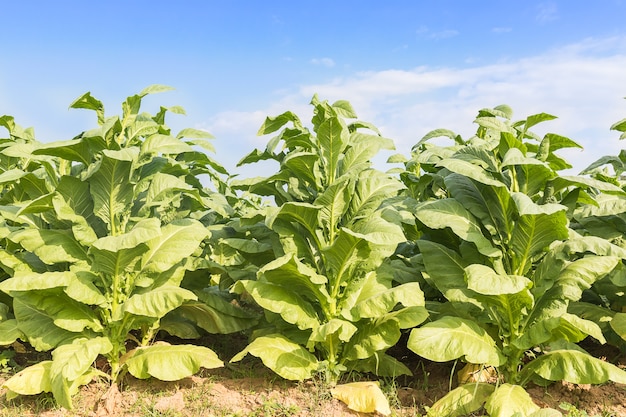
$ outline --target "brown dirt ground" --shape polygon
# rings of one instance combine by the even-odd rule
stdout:
[[[50,395],[19,398],[12,401],[6,401],[4,390],[0,390],[0,416],[88,417],[121,416],[221,417],[232,416],[274,417],[289,416],[330,416],[343,417],[360,415],[331,397],[327,386],[320,381],[292,382],[283,380],[268,370],[255,358],[248,357],[240,363],[216,370],[203,370],[198,375],[175,382],[164,382],[156,380],[137,380],[128,376],[119,387],[110,388],[104,381],[97,381],[85,386],[75,398],[75,410],[69,411],[55,406]],[[405,349],[396,349],[393,353],[414,371],[414,377],[380,381],[390,400],[394,416],[420,416],[427,412],[425,408],[456,386],[456,378],[452,378],[454,363],[437,363],[421,360]],[[559,404],[566,403],[576,406],[581,417],[584,410],[590,416],[626,416],[626,385],[608,384],[600,386],[582,386],[565,383],[556,383],[546,388],[533,386],[526,388],[539,406],[559,409]],[[604,346],[599,348],[591,346],[598,357],[604,357],[623,367],[626,365],[626,356],[613,348]],[[28,351],[15,357],[18,366],[26,366],[32,362],[44,359],[43,355]],[[353,379],[368,379],[362,375],[349,375]],[[0,373],[0,384],[10,375]],[[212,346],[219,354],[221,347]]]

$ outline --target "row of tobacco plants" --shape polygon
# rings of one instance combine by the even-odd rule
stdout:
[[[515,122],[507,105],[478,111],[476,135],[466,139],[446,129],[431,132],[415,145],[409,155],[392,155],[393,170],[382,172],[371,161],[382,150],[392,150],[394,144],[369,123],[359,121],[348,101],[329,103],[313,97],[310,124],[289,111],[266,119],[258,134],[271,136],[265,149],[251,151],[239,164],[273,160],[278,171],[266,178],[235,179],[206,152],[213,150],[209,133],[189,128],[174,134],[165,123],[166,115],[184,112],[180,107],[161,108],[155,115],[139,111],[144,96],[169,89],[153,85],[123,101],[121,116],[106,116],[102,103],[87,92],[70,106],[95,112],[97,127],[64,142],[40,143],[8,115],[0,118],[9,138],[0,140],[0,346],[8,346],[20,339],[39,351],[51,351],[51,359],[34,364],[5,381],[6,398],[50,392],[67,409],[80,387],[98,377],[116,384],[128,373],[137,378],[181,379],[203,368],[222,367],[224,362],[211,350],[194,342],[202,336],[246,332],[250,344],[230,361],[253,355],[284,379],[303,380],[322,374],[337,396],[354,409],[389,414],[389,406],[373,397],[373,385],[337,385],[348,371],[388,377],[411,374],[409,367],[385,352],[403,339],[415,354],[432,361],[461,361],[472,376],[428,411],[434,416],[467,414],[483,408],[492,416],[556,416],[560,412],[538,408],[523,388],[529,384],[544,385],[561,380],[579,384],[626,383],[626,371],[590,355],[578,343],[588,338],[626,348],[626,182],[626,152],[599,160],[576,177],[558,173],[571,167],[558,153],[559,149],[581,147],[571,139],[551,133],[541,137],[531,132],[535,125],[555,118],[543,112]],[[626,119],[611,128],[626,133]],[[169,344],[165,340],[189,340],[187,344]]]

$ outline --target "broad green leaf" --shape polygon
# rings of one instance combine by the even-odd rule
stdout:
[[[211,349],[202,346],[186,345],[162,345],[159,344],[147,347],[141,347],[131,352],[125,362],[129,373],[137,378],[142,379],[153,377],[163,381],[176,381],[192,375],[198,372],[201,368],[212,369],[222,367],[223,363]]]
[[[522,368],[520,375],[524,378],[528,378],[533,373],[538,375],[544,379],[550,381],[565,381],[577,384],[600,384],[611,381],[623,384],[626,383],[626,372],[614,365],[592,356],[587,353],[576,350],[555,350],[544,354],[535,359]]]
[[[326,288],[328,280],[325,276],[318,274],[314,269],[298,260],[295,254],[291,253],[278,258],[262,267],[257,274],[273,284],[279,285],[290,290],[307,299],[314,302],[318,302],[322,305],[326,305],[330,304],[331,300]]]
[[[465,267],[469,264],[464,260],[455,252],[439,244],[420,239],[417,244],[423,257],[423,261],[429,276],[432,277],[429,282],[443,293],[446,298],[450,301],[456,301],[451,292],[452,290],[465,290],[467,286],[465,279]]]
[[[182,305],[186,300],[197,300],[196,295],[191,291],[175,286],[164,285],[156,288],[153,288],[146,292],[132,295],[123,305],[124,311],[131,314],[156,318],[161,318],[171,311]]]
[[[19,328],[17,320],[13,319],[9,319],[0,322],[0,346],[6,346],[14,343],[17,339],[24,338],[24,336],[22,332]]]
[[[353,224],[358,219],[363,219],[371,216],[373,212],[379,208],[385,199],[395,196],[402,187],[402,184],[397,180],[384,173],[370,169],[360,173],[356,180],[353,192],[350,196],[349,200],[349,213]]]
[[[622,339],[626,340],[626,313],[616,313],[610,322],[610,326]]]
[[[27,338],[29,343],[38,351],[48,351],[53,349],[61,344],[66,343],[82,335],[81,334],[68,331],[54,325],[54,321],[55,317],[39,310],[33,306],[21,301],[18,297],[14,301],[14,313],[17,320],[19,328]]]
[[[189,145],[180,139],[172,136],[160,134],[154,134],[147,138],[143,143],[141,147],[141,155],[150,154],[169,154],[176,155],[187,152],[192,152],[193,148]]]
[[[103,328],[97,313],[87,306],[77,302],[70,298],[65,293],[55,294],[39,294],[35,292],[31,292],[23,297],[27,300],[28,304],[37,309],[41,312],[53,318],[54,325],[65,330],[78,333],[89,328],[99,333]]]
[[[482,168],[470,162],[459,159],[450,158],[438,162],[437,166],[445,168],[452,172],[468,177],[480,183],[497,187],[505,187],[506,185]]]
[[[380,388],[378,381],[363,381],[337,385],[331,389],[332,396],[346,404],[350,409],[360,413],[377,413],[384,416],[390,415],[391,411],[388,400]]]
[[[288,323],[295,324],[300,330],[313,329],[320,325],[315,309],[312,304],[290,288],[262,281],[256,281],[244,280],[236,282],[231,291],[238,294],[248,293],[255,301],[260,306],[265,309],[278,314]]]
[[[164,272],[180,262],[195,252],[202,242],[208,235],[208,230],[199,221],[191,219],[180,219],[161,227],[161,234],[147,242],[150,250],[143,257],[144,270],[159,272]]]
[[[475,322],[455,317],[447,316],[426,324],[421,327],[412,330],[407,345],[412,351],[427,359],[440,362],[444,362],[461,358],[470,363],[497,366],[501,365],[504,360],[493,339]]]
[[[527,278],[523,276],[513,275],[502,275],[497,273],[491,268],[487,266],[479,264],[472,264],[465,268],[465,272],[468,288],[480,294],[487,295],[494,295],[515,294],[532,286],[532,282]]]
[[[201,300],[197,301],[186,301],[172,313],[172,317],[182,317],[191,321],[201,328],[210,333],[219,334],[228,334],[238,332],[249,328],[255,325],[258,321],[258,317],[243,309],[235,306],[223,298],[218,295],[202,293],[200,293]]]
[[[512,263],[511,268],[516,275],[525,275],[530,268],[533,257],[546,251],[553,242],[567,239],[569,235],[567,218],[564,206],[555,204],[537,205],[526,195],[516,192],[512,196],[516,204],[520,217],[512,232],[510,243]]]
[[[13,277],[0,282],[0,290],[6,293],[10,294],[14,292],[26,292],[36,290],[42,290],[65,287],[71,284],[75,277],[74,273],[69,271],[59,272],[50,272],[38,273],[30,271],[20,271],[15,273]]]
[[[261,359],[266,366],[282,377],[289,380],[300,380],[310,379],[317,370],[318,366],[318,361],[310,352],[303,347],[291,341],[282,335],[276,334],[257,337],[242,351],[232,358],[230,362],[236,362],[241,360],[248,353]]]
[[[314,152],[307,152],[303,151],[301,152],[293,152],[289,154],[283,159],[282,164],[291,170],[296,178],[305,180],[314,187],[321,188],[320,179],[321,181],[321,175],[319,163],[319,155]]]
[[[45,392],[52,392],[50,376],[50,372],[52,361],[46,360],[30,366],[26,368],[14,375],[2,384],[2,388],[6,388],[8,391],[6,395],[7,400],[10,400],[18,395],[34,395]]]
[[[275,132],[289,122],[292,122],[296,128],[301,127],[301,123],[299,118],[291,111],[288,111],[276,117],[267,117],[262,125],[259,129],[257,135],[263,135]]]
[[[473,181],[469,178],[458,174],[449,174],[444,180],[446,186],[453,197],[462,204],[464,208],[472,214],[475,218],[479,219],[482,226],[489,231],[490,234],[497,237],[496,243],[507,242],[514,226],[515,206],[506,187],[498,187],[486,185]]]
[[[310,342],[332,343],[336,342],[331,338],[335,338],[343,342],[348,342],[358,330],[356,326],[348,321],[334,318],[314,329],[310,334],[308,346],[312,347],[316,344]]]
[[[522,416],[528,416],[540,409],[540,407],[534,403],[531,397],[521,386],[506,383],[497,387],[493,394],[486,400],[485,408],[491,417],[513,417],[517,412]]]
[[[379,317],[393,310],[399,304],[405,307],[414,306],[425,306],[424,295],[418,283],[413,283],[407,283],[375,294],[370,297],[359,301],[351,311],[352,318],[356,321],[362,318],[374,318]]]
[[[9,238],[14,242],[20,245],[28,251],[34,253],[45,263],[50,265],[59,263],[83,261],[87,261],[87,254],[85,248],[77,242],[70,232],[63,230],[29,229],[24,229],[14,232]]]
[[[410,369],[400,361],[391,356],[381,352],[376,352],[374,355],[366,359],[362,359],[349,363],[348,368],[355,371],[376,374],[374,375],[385,377],[396,377],[402,375],[412,376],[413,375]]]
[[[352,181],[345,180],[338,181],[325,189],[316,199],[314,204],[319,207],[318,217],[321,226],[325,228],[328,236],[333,236],[338,230],[341,218],[344,216],[351,198],[354,196],[354,185]]]
[[[448,198],[439,200],[431,201],[418,205],[415,215],[423,224],[432,229],[442,229],[448,227],[458,236],[462,239],[475,244],[480,252],[486,256],[493,257],[497,257],[501,256],[501,252],[491,244],[491,243],[483,234],[479,224],[471,213],[468,212],[457,200]]]
[[[300,203],[294,202],[292,203],[286,203],[281,206],[274,216],[268,216],[266,222],[268,227],[272,229],[275,219],[282,219],[291,222],[296,222],[302,226],[307,230],[311,237],[315,237],[318,224],[318,214],[320,207],[306,203]]]
[[[376,135],[365,134],[358,132],[352,132],[350,136],[350,146],[347,150],[341,162],[341,172],[344,174],[358,167],[362,164],[368,164],[373,157],[376,156],[381,148],[390,150],[394,149],[393,141]],[[403,162],[405,161],[396,160],[396,162]]]
[[[572,314],[561,312],[550,311],[546,313],[547,318],[540,319],[526,327],[525,331],[518,339],[513,341],[513,344],[520,349],[526,350],[545,343],[549,343],[561,340],[576,343],[580,342],[588,336],[592,336],[601,343],[605,343],[606,341],[599,326],[592,321],[584,319]],[[555,312],[559,315],[554,316]]]
[[[397,343],[401,335],[399,324],[393,317],[384,317],[377,320],[373,320],[360,325],[358,331],[350,341],[350,343],[346,346],[344,355],[345,359],[350,361],[369,358],[377,352],[381,352],[386,350]]]
[[[94,204],[94,214],[100,218],[109,226],[110,230],[116,224],[120,214],[127,212],[128,208],[133,203],[133,187],[130,177],[130,173],[132,162],[124,160],[114,159],[106,155],[98,162],[97,169],[89,179],[90,187],[90,191]]]
[[[476,383],[472,384],[463,385],[451,391],[442,398],[435,402],[429,409],[427,415],[429,417],[439,417],[443,416],[450,417],[456,417],[465,416],[479,410],[495,389],[495,386],[485,383]]]
[[[70,104],[70,108],[78,109],[79,108],[93,110],[96,112],[99,124],[102,125],[104,122],[104,107],[102,102],[92,96],[89,91],[78,98]]]

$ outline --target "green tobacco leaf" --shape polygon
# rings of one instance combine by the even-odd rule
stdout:
[[[150,154],[169,154],[176,155],[187,152],[193,152],[193,148],[189,145],[180,139],[172,136],[159,134],[154,134],[149,137],[142,143],[141,150],[141,155]]]
[[[316,236],[316,230],[318,226],[318,214],[320,207],[305,203],[290,202],[283,204],[274,216],[267,219],[267,226],[272,228],[275,219],[282,219],[291,222],[295,222],[303,226],[308,232],[312,238]]]
[[[61,344],[66,343],[82,335],[62,329],[54,324],[55,317],[47,313],[40,311],[30,304],[23,302],[17,297],[14,301],[14,312],[15,316],[18,321],[19,328],[26,336],[30,344],[38,351],[48,351],[53,349]]]
[[[381,352],[386,350],[397,343],[401,335],[399,324],[393,317],[383,317],[383,318],[365,323],[360,325],[358,331],[350,341],[345,350],[344,356],[346,360],[352,361],[360,359],[366,359],[372,356],[377,352]]]
[[[351,311],[351,315],[355,321],[365,318],[374,318],[383,316],[394,309],[400,303],[403,307],[416,306],[425,306],[424,295],[418,283],[414,283],[407,283],[375,294],[369,297],[359,301]]]
[[[59,272],[50,272],[38,273],[30,271],[20,271],[15,273],[13,277],[0,282],[0,290],[6,293],[10,294],[14,292],[26,292],[34,290],[43,290],[64,287],[68,286],[75,279],[75,274],[69,271]]]
[[[469,178],[458,174],[449,174],[444,180],[446,186],[454,199],[458,200],[473,216],[479,219],[484,228],[488,230],[491,235],[498,237],[497,242],[507,242],[515,224],[513,220],[516,212],[514,203],[508,191],[505,187],[498,187],[486,185],[473,181]]]
[[[510,417],[518,413],[522,416],[528,416],[540,409],[540,407],[534,403],[531,397],[521,386],[506,383],[499,386],[486,401],[485,408],[491,417]]]
[[[98,166],[97,170],[90,178],[90,191],[94,204],[94,214],[100,218],[111,227],[116,221],[120,213],[126,213],[133,200],[133,186],[130,180],[130,172],[132,165],[131,161],[115,159],[108,156],[104,155]]]
[[[20,338],[25,338],[22,332],[19,328],[17,320],[14,319],[4,320],[5,321],[0,322],[0,346],[5,346],[10,345]]]
[[[131,296],[123,305],[124,311],[131,314],[156,318],[161,318],[171,311],[182,305],[186,300],[196,300],[197,298],[193,292],[176,286],[166,285],[150,289],[149,291]]]
[[[348,368],[359,372],[370,373],[384,377],[396,377],[403,375],[412,376],[413,374],[409,368],[401,362],[391,356],[381,352],[376,352],[372,357],[349,363]]]
[[[45,263],[50,265],[59,263],[83,261],[87,260],[87,254],[85,248],[77,242],[70,232],[63,230],[29,229],[20,230],[10,235],[9,239],[18,244],[28,251],[34,253]]]
[[[495,389],[495,386],[485,383],[477,383],[471,384],[463,385],[451,391],[442,398],[437,401],[429,408],[427,417],[439,417],[443,416],[452,417],[456,417],[465,416],[479,410]]]
[[[88,328],[100,333],[103,329],[99,316],[91,308],[70,298],[65,293],[55,294],[39,294],[34,291],[25,296],[29,304],[36,308],[50,317],[52,317],[54,325],[62,329],[72,332],[81,332]]]
[[[245,280],[241,281],[237,281],[233,287],[232,292],[239,294],[246,292],[263,308],[278,314],[287,322],[295,325],[301,330],[317,328],[320,324],[316,312],[312,304],[290,288],[262,281],[256,281]]]
[[[452,172],[468,177],[480,183],[497,187],[504,187],[507,185],[496,179],[489,173],[481,167],[470,162],[459,159],[452,158],[450,159],[445,159],[439,162],[436,166],[445,168]]]
[[[349,141],[349,133],[345,124],[340,118],[334,117],[329,117],[320,124],[317,130],[317,138],[320,144],[322,156],[321,162],[324,168],[326,176],[326,180],[325,184],[331,185],[336,177],[340,157],[343,153]]]
[[[592,356],[587,353],[576,350],[556,350],[544,354],[523,367],[520,373],[522,380],[526,380],[532,376],[532,374],[536,374],[548,381],[565,381],[577,384],[600,384],[611,381],[623,384],[626,383],[626,372],[614,365]]]
[[[554,242],[567,239],[569,235],[566,207],[555,204],[536,205],[527,195],[515,192],[512,196],[516,204],[520,217],[512,232],[510,245],[512,250],[512,270],[518,275],[525,275],[531,265],[531,261],[533,257],[547,250],[548,246]]]
[[[613,317],[610,323],[611,328],[624,340],[626,340],[626,313],[616,313]]]
[[[190,345],[154,345],[152,346],[138,348],[129,355],[125,362],[129,373],[137,378],[142,379],[153,377],[163,381],[176,381],[192,375],[198,372],[201,368],[212,369],[222,367],[223,363],[211,349],[205,347]]]
[[[480,294],[487,295],[494,295],[515,294],[532,286],[532,282],[527,278],[523,276],[513,275],[502,275],[497,273],[491,268],[487,266],[479,264],[472,264],[465,268],[465,272],[468,288]]]
[[[50,374],[51,390],[57,402],[64,407],[68,409],[72,408],[71,396],[74,394],[77,387],[72,383],[80,378],[88,372],[98,355],[110,352],[113,347],[108,338],[102,337],[95,337],[97,338],[75,340],[72,344],[66,344],[55,349],[52,355],[53,359],[50,369]]]
[[[449,301],[455,301],[453,290],[465,290],[467,286],[465,279],[465,268],[468,264],[455,252],[439,244],[423,240],[418,240],[417,244],[423,256],[423,260],[427,273],[434,278],[428,282],[433,285],[442,292]]]
[[[301,127],[301,123],[298,117],[291,111],[288,111],[276,117],[267,117],[262,125],[259,129],[257,135],[263,135],[275,132],[289,122],[293,122],[293,123],[296,128]]]
[[[491,244],[491,243],[483,234],[479,224],[476,220],[473,215],[466,210],[461,203],[454,199],[443,199],[439,200],[431,201],[418,205],[415,215],[423,224],[432,229],[443,229],[447,227],[451,228],[454,233],[462,239],[475,244],[480,252],[486,256],[495,257],[501,256],[501,252]]]
[[[28,367],[14,375],[1,385],[8,390],[6,396],[7,400],[10,400],[18,395],[34,395],[52,391],[50,373],[52,361],[47,360]]]
[[[499,366],[504,360],[493,339],[479,326],[475,322],[455,317],[446,316],[433,322],[428,323],[419,328],[412,330],[407,344],[408,348],[419,355],[427,359],[440,362],[444,362],[461,358],[470,363]]]
[[[325,286],[328,281],[326,277],[317,273],[314,269],[298,260],[295,254],[289,253],[265,265],[259,270],[258,275],[263,277],[269,282],[287,288],[301,296],[311,301],[318,302],[324,305],[329,305],[331,300]]]
[[[282,377],[289,380],[300,380],[310,379],[317,370],[318,366],[318,361],[307,349],[291,341],[284,336],[278,334],[274,334],[256,338],[241,352],[236,355],[232,358],[231,362],[236,362],[241,360],[248,353],[261,359],[266,366]]]
[[[93,257],[92,268],[94,272],[103,273],[112,276],[118,276],[126,272],[132,271],[142,255],[143,255],[150,249],[145,243],[159,236],[160,232],[160,223],[158,219],[153,218],[140,221],[135,226],[130,232],[115,236],[106,236],[95,241],[90,248],[90,253]]]
[[[402,183],[386,174],[375,170],[366,170],[359,173],[355,184],[353,193],[349,197],[349,215],[351,219],[362,219],[372,215],[381,205],[385,199],[395,196],[402,187]]]
[[[207,237],[209,232],[199,221],[191,219],[180,219],[161,227],[161,234],[147,242],[150,249],[143,257],[144,270],[163,272],[171,268],[195,252],[198,248],[203,240]]]
[[[228,334],[238,332],[249,328],[255,325],[259,321],[257,316],[232,304],[222,297],[218,295],[205,292],[200,292],[200,301],[186,301],[172,313],[173,318],[180,316],[195,323],[201,328],[210,333],[217,334]]]

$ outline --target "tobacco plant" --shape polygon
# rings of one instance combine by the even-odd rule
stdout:
[[[466,141],[448,131],[435,131],[418,144],[403,176],[410,192],[426,201],[409,200],[403,204],[415,215],[414,234],[420,235],[412,262],[422,274],[421,279],[438,292],[428,305],[433,320],[411,332],[407,346],[419,355],[434,361],[459,360],[493,370],[494,385],[483,381],[462,385],[437,402],[428,415],[462,415],[478,409],[484,404],[491,416],[511,415],[515,411],[527,416],[539,410],[522,387],[531,382],[542,384],[562,380],[581,384],[602,383],[608,380],[626,383],[626,372],[585,352],[576,343],[589,336],[604,344],[605,339],[598,324],[568,312],[568,305],[578,300],[593,283],[621,268],[626,255],[624,249],[603,239],[578,234],[570,226],[570,213],[594,202],[596,190],[621,194],[621,188],[590,178],[558,175],[558,171],[569,165],[554,153],[558,148],[578,146],[567,138],[552,134],[539,138],[528,130],[540,121],[553,119],[550,115],[540,114],[515,123],[510,122],[510,110],[506,107],[480,111],[476,122],[479,126],[476,136]],[[457,142],[448,148],[432,145],[427,141],[443,133]]]
[[[190,345],[172,345],[162,342],[152,343],[164,317],[191,304],[197,309],[198,295],[180,285],[187,272],[198,269],[196,258],[202,255],[209,225],[217,216],[229,214],[230,207],[222,195],[203,186],[197,176],[207,174],[218,190],[226,186],[219,176],[226,171],[196,147],[211,148],[208,133],[188,128],[173,136],[165,123],[166,112],[182,113],[181,107],[162,108],[156,115],[140,112],[141,100],[148,94],[168,90],[162,86],[152,86],[124,101],[122,116],[105,117],[103,104],[86,92],[70,106],[92,110],[97,114],[98,127],[67,141],[35,146],[29,150],[34,159],[54,160],[55,174],[50,176],[51,186],[0,208],[4,220],[3,237],[12,248],[3,248],[0,263],[12,276],[0,283],[0,290],[12,296],[16,327],[20,337],[40,351],[52,350],[52,359],[27,368],[4,383],[10,398],[19,394],[51,393],[63,407],[71,408],[71,397],[79,387],[97,376],[103,376],[115,383],[127,372],[139,378],[155,377],[164,380],[176,380],[194,373],[201,367],[210,368],[223,366],[215,353],[208,348]],[[212,323],[213,327],[229,327],[236,314],[230,309],[221,322]],[[106,358],[107,366],[96,369],[93,365],[98,355]],[[227,303],[213,303],[219,311]],[[205,300],[216,300],[209,293]]]
[[[322,371],[328,382],[335,383],[344,372],[351,370],[371,372],[380,375],[410,374],[406,366],[384,352],[398,341],[401,331],[421,323],[427,316],[422,292],[417,282],[393,286],[393,270],[385,260],[404,238],[393,210],[380,207],[385,200],[396,195],[402,187],[400,182],[373,168],[371,160],[381,149],[392,149],[391,141],[382,137],[374,126],[358,121],[350,104],[341,100],[332,105],[313,96],[312,130],[304,126],[299,118],[291,112],[267,118],[258,133],[262,135],[279,131],[263,151],[255,150],[241,160],[241,164],[273,159],[279,166],[278,172],[270,177],[240,181],[236,186],[254,194],[273,198],[277,207],[268,207],[247,219],[250,223],[262,218],[277,237],[274,248],[277,258],[260,268],[255,279],[238,280],[231,291],[250,298],[266,311],[267,324],[255,332],[251,343],[232,360],[237,362],[248,353],[261,358],[265,365],[284,378],[298,380],[309,378]]]

